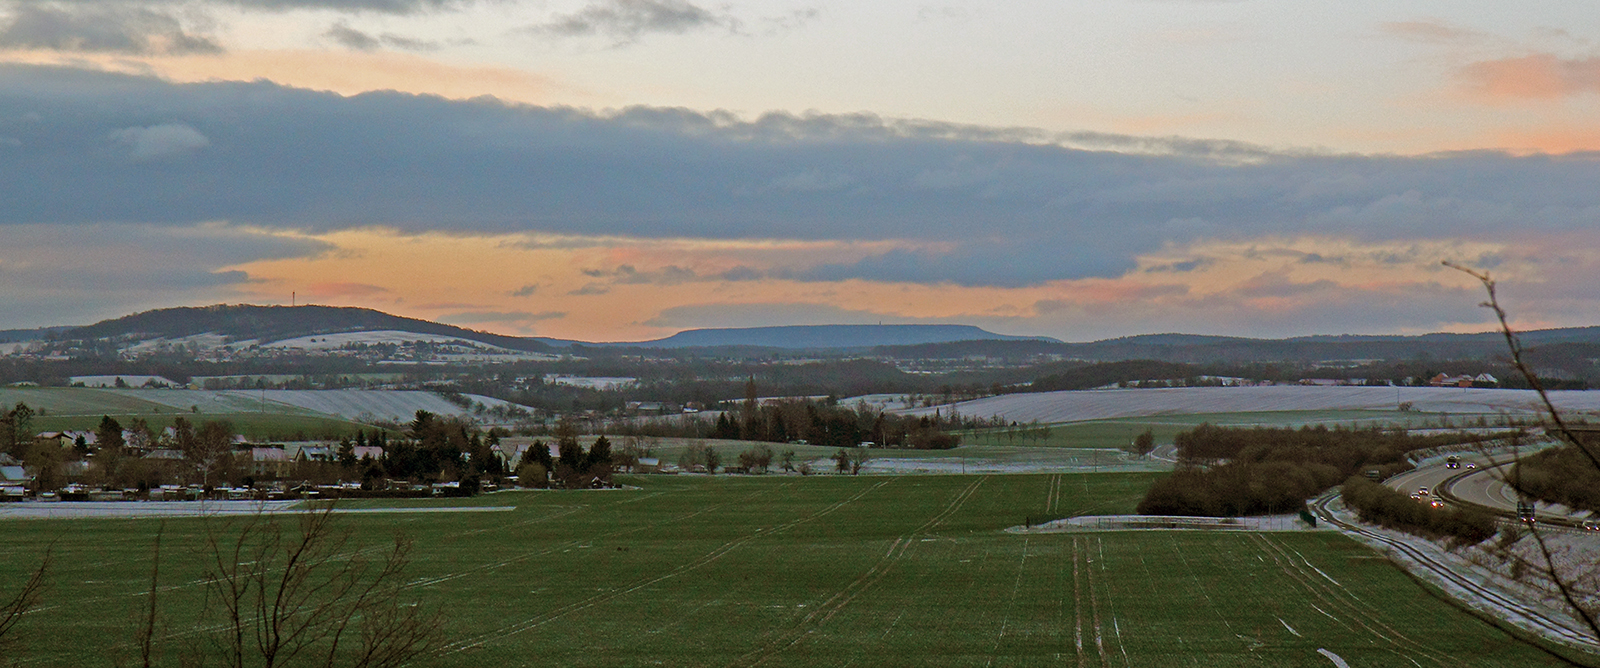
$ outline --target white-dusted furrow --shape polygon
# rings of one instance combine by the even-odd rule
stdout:
[[[1408,402],[1415,411],[1437,413],[1533,413],[1539,409],[1537,394],[1524,390],[1441,388],[1269,386],[1261,387],[1167,388],[1067,391],[1003,395],[942,406],[899,409],[892,412],[916,416],[958,412],[962,415],[977,417],[1000,416],[1012,421],[1050,423],[1170,414],[1348,410],[1395,410],[1399,404]],[[1578,412],[1600,411],[1600,391],[1558,391],[1549,393],[1559,409]]]
[[[254,412],[283,413],[285,405],[304,412],[338,416],[348,419],[375,419],[400,422],[410,422],[419,409],[444,416],[471,415],[470,411],[436,393],[427,391],[349,390],[141,390],[109,390],[179,409],[198,407],[203,413],[247,413]],[[476,395],[461,395],[467,399],[488,408],[514,405],[502,400]]]

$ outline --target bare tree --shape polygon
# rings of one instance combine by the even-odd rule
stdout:
[[[1513,576],[1545,586],[1555,594],[1569,613],[1583,625],[1594,639],[1600,640],[1600,572],[1586,560],[1562,559],[1563,550],[1553,544],[1536,522],[1526,522],[1526,530],[1504,532],[1495,552],[1510,562]],[[1589,464],[1600,470],[1600,456],[1574,432],[1555,405],[1543,384],[1525,360],[1520,339],[1510,325],[1508,316],[1498,300],[1497,285],[1488,272],[1479,271],[1447,261],[1443,265],[1470,275],[1479,281],[1487,292],[1487,299],[1479,305],[1492,311],[1509,350],[1510,364],[1539,397],[1541,407],[1549,423],[1547,432],[1582,454]],[[1515,474],[1496,473],[1500,480],[1516,491],[1520,504],[1530,502],[1524,489],[1510,478]],[[1533,545],[1532,559],[1513,549],[1525,536]],[[1512,472],[1521,463],[1520,448],[1513,447]]]
[[[52,551],[47,549],[38,567],[34,569],[15,596],[0,606],[0,650],[10,650],[16,643],[16,637],[13,633],[25,614],[37,607],[40,603],[48,586],[46,578],[52,561]],[[10,651],[2,651],[0,655],[10,654]]]
[[[202,665],[257,666],[305,666],[379,668],[397,667],[432,652],[440,642],[440,618],[405,600],[403,576],[411,543],[399,535],[373,559],[365,555],[373,550],[351,550],[349,532],[336,526],[332,506],[296,514],[291,528],[268,514],[255,515],[237,527],[208,532],[204,550],[211,562],[204,577],[206,599],[197,626],[216,629],[209,637],[186,648],[186,659]]]

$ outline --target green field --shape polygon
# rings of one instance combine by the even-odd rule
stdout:
[[[1010,472],[1060,471],[1065,469],[1139,471],[1168,470],[1170,464],[1156,460],[1137,460],[1120,452],[1109,452],[1101,448],[1039,447],[1019,443],[1007,445],[965,445],[949,450],[925,450],[890,448],[869,448],[870,461],[866,470],[873,472],[903,471],[922,462],[937,462],[944,472],[961,472],[960,463],[965,462],[975,469],[991,470],[996,468]],[[723,466],[736,466],[738,453],[758,445],[766,445],[775,453],[772,469],[779,470],[781,452],[794,451],[796,463],[809,461],[816,472],[830,472],[834,470],[833,456],[839,448],[823,446],[696,439],[661,438],[649,441],[651,456],[659,457],[664,464],[675,464],[689,445],[708,445],[720,454]],[[580,440],[588,444],[594,437],[587,436]],[[624,441],[613,437],[613,447]],[[892,463],[900,465],[893,469],[886,468]]]
[[[1001,532],[1027,515],[1129,513],[1154,474],[1073,475],[728,477],[672,476],[627,479],[634,489],[587,492],[501,492],[462,502],[477,505],[516,505],[514,512],[348,516],[359,542],[378,543],[397,529],[418,541],[410,576],[423,603],[444,611],[450,649],[434,662],[441,666],[624,665],[844,665],[1301,666],[1330,667],[1319,647],[1337,653],[1352,666],[1560,666],[1550,655],[1442,602],[1371,551],[1335,533],[1218,534],[1165,532],[1016,535]],[[132,615],[148,573],[153,520],[0,521],[0,583],[18,583],[43,548],[54,541],[57,567],[45,609],[26,618],[18,663],[31,666],[107,666],[126,654]],[[168,520],[162,595],[175,602],[196,594],[199,533],[207,520]],[[167,634],[183,636],[191,627],[178,613],[165,620]]]

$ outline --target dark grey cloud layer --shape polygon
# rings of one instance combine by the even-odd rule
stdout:
[[[704,8],[683,0],[595,0],[575,13],[553,17],[550,21],[530,27],[532,32],[561,37],[572,37],[596,35],[605,36],[625,43],[636,41],[646,33],[661,33],[680,34],[702,28],[722,26],[732,27],[736,24],[731,17]]]
[[[8,15],[0,19],[0,48],[42,49],[63,51],[153,54],[216,53],[222,48],[209,38],[186,31],[178,19],[170,14],[143,7],[108,2],[100,5],[69,6],[20,4],[12,7]]]
[[[180,226],[208,220],[318,230],[379,225],[410,231],[519,232],[725,239],[908,239],[955,248],[951,252],[910,249],[791,273],[807,281],[861,278],[1018,286],[1055,279],[1121,275],[1139,253],[1194,240],[1325,234],[1371,241],[1415,239],[1516,240],[1529,234],[1595,230],[1600,222],[1600,155],[1520,157],[1484,152],[1415,157],[1285,154],[1230,143],[1042,133],[884,120],[876,117],[768,115],[753,121],[679,109],[635,108],[607,114],[383,92],[347,97],[256,82],[176,85],[151,79],[58,68],[0,67],[0,224],[132,222]],[[674,277],[608,276],[603,280],[666,280]]]
[[[411,14],[457,8],[467,4],[472,0],[199,0],[74,0],[10,0],[9,4],[20,7],[101,7],[113,5],[130,6],[185,6],[204,5],[228,6],[267,11],[286,11],[306,9],[323,9],[351,12],[367,12],[397,14]]]
[[[348,48],[363,51],[372,51],[386,47],[412,51],[430,51],[438,48],[438,44],[430,41],[416,39],[390,33],[385,33],[374,35],[353,28],[346,23],[341,21],[331,26],[324,36]]]

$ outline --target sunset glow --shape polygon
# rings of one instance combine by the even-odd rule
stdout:
[[[1574,3],[1507,12],[1424,2],[1292,7],[1258,2],[1152,2],[1078,6],[751,3],[737,8],[678,0],[564,0],[548,3],[409,0],[45,3],[0,0],[0,160],[9,175],[0,227],[1,328],[80,323],[161,306],[241,301],[357,305],[504,333],[592,340],[642,340],[696,327],[878,322],[974,324],[1009,333],[1081,339],[1166,331],[1272,336],[1316,333],[1466,331],[1486,326],[1471,279],[1440,266],[1448,259],[1495,272],[1523,325],[1590,325],[1600,313],[1600,296],[1572,285],[1599,278],[1600,152],[1600,14]]]

